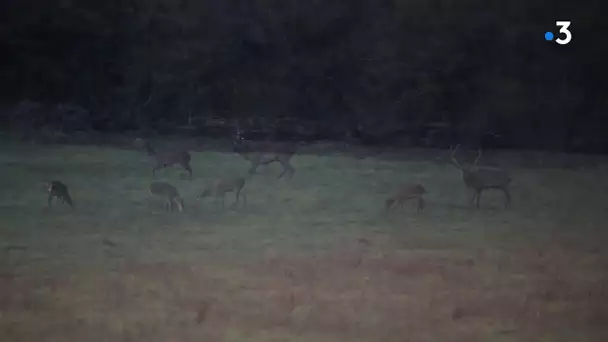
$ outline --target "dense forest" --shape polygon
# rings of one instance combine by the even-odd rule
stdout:
[[[16,130],[25,127],[51,126],[66,132],[91,130],[120,132],[145,127],[159,130],[182,126],[197,127],[200,135],[211,121],[250,123],[263,118],[263,126],[277,127],[277,122],[288,122],[286,132],[298,125],[307,127],[317,139],[358,139],[365,142],[394,141],[410,136],[409,144],[431,146],[464,141],[478,142],[491,135],[501,146],[569,151],[608,152],[608,135],[602,134],[608,126],[606,80],[598,74],[607,55],[606,46],[595,39],[601,21],[599,8],[573,1],[388,0],[132,0],[80,1],[11,0],[0,3],[0,80],[3,124]],[[565,46],[543,39],[546,31],[557,33],[556,20],[571,20],[572,41]]]

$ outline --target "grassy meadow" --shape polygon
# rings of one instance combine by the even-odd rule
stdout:
[[[502,192],[484,192],[480,211],[468,207],[468,194],[457,171],[451,164],[421,159],[356,158],[347,154],[301,154],[294,156],[295,178],[277,180],[281,165],[262,166],[245,187],[247,206],[232,209],[233,194],[226,196],[226,209],[217,208],[210,197],[197,203],[196,197],[210,180],[223,175],[246,175],[249,164],[237,154],[211,151],[192,152],[193,181],[182,179],[179,166],[157,172],[157,178],[175,184],[186,202],[185,212],[165,212],[162,200],[150,196],[147,188],[152,179],[149,158],[140,151],[107,147],[17,144],[7,143],[0,147],[0,335],[3,341],[69,342],[74,341],[235,341],[371,341],[501,341],[605,341],[608,335],[607,276],[608,176],[599,170],[513,169],[512,208],[504,209]],[[426,211],[417,214],[413,200],[402,210],[384,211],[383,204],[397,184],[420,182],[428,189]],[[60,180],[68,185],[76,206],[73,210],[60,204],[47,208],[44,181]]]

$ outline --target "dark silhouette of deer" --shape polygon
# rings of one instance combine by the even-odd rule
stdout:
[[[136,144],[143,148],[152,159],[153,164],[152,173],[154,179],[155,177],[156,171],[178,164],[182,166],[189,174],[189,179],[192,180],[192,169],[190,164],[191,156],[186,150],[180,149],[174,149],[158,152],[154,149],[149,141],[137,137]]]
[[[222,207],[226,206],[225,205],[225,195],[230,192],[235,192],[235,201],[233,204],[233,208],[238,204],[241,193],[246,183],[245,179],[241,177],[228,177],[226,178],[220,178],[215,180],[208,186],[204,189],[201,195],[196,198],[199,200],[206,197],[211,196],[215,197],[216,206],[219,205],[219,199],[222,198]],[[247,202],[247,197],[243,192],[243,207]]]
[[[149,192],[151,195],[160,197],[164,199],[165,203],[165,211],[173,211],[174,207],[174,204],[177,205],[178,211],[182,212],[184,209],[184,204],[183,200],[178,191],[174,186],[168,183],[164,182],[152,182],[149,187]]]
[[[503,169],[494,167],[484,166],[478,166],[477,163],[482,155],[481,149],[478,149],[478,154],[475,160],[472,164],[465,166],[460,165],[455,156],[457,150],[460,145],[457,145],[452,152],[451,157],[453,164],[461,171],[462,179],[467,188],[473,190],[473,194],[470,200],[470,205],[472,205],[476,199],[476,207],[479,208],[481,195],[484,190],[491,189],[497,189],[503,192],[506,200],[505,207],[509,207],[511,203],[510,184],[512,179],[509,173]]]
[[[417,212],[422,212],[425,207],[425,202],[422,196],[427,192],[424,187],[420,184],[409,184],[404,186],[399,187],[394,195],[387,199],[385,203],[386,209],[390,209],[396,207],[398,204],[402,209],[405,202],[411,199],[417,199]]]
[[[72,208],[74,207],[74,203],[69,193],[68,188],[65,184],[60,181],[52,181],[47,184],[48,197],[47,201],[49,208],[52,207],[52,203],[55,198],[64,204],[68,204]]]
[[[291,165],[290,161],[292,157],[296,152],[299,147],[299,143],[287,142],[263,141],[251,141],[245,140],[238,125],[233,143],[234,151],[241,155],[241,156],[252,164],[248,174],[255,174],[259,165],[267,165],[278,161],[283,167],[283,172],[277,177],[280,179],[287,173],[291,179],[295,173],[295,168]]]

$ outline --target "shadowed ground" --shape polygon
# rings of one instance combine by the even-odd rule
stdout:
[[[253,341],[535,341],[605,341],[608,311],[603,304],[608,296],[607,281],[606,236],[608,179],[598,171],[573,172],[555,169],[514,169],[513,208],[505,211],[501,192],[485,192],[479,212],[466,207],[468,196],[455,167],[422,161],[390,161],[374,158],[358,159],[343,155],[296,155],[292,161],[297,171],[293,180],[277,180],[281,165],[262,166],[245,187],[249,205],[239,210],[216,210],[212,198],[196,203],[195,198],[209,180],[222,175],[246,175],[248,164],[234,153],[193,152],[194,181],[181,180],[179,167],[159,171],[158,177],[177,186],[186,201],[186,213],[164,213],[162,202],[147,193],[152,171],[143,152],[91,147],[44,147],[13,145],[0,153],[0,335],[11,341]],[[403,211],[383,212],[383,202],[398,183],[420,182],[428,189],[426,212],[416,215],[413,201]],[[42,181],[58,179],[68,184],[77,209],[59,206],[48,210]],[[235,199],[227,195],[227,206]]]

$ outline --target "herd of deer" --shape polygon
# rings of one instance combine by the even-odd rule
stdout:
[[[472,193],[470,200],[470,205],[476,204],[477,209],[480,205],[481,194],[484,190],[493,189],[501,190],[505,196],[507,208],[511,205],[510,184],[512,179],[508,172],[500,168],[476,165],[482,156],[480,148],[474,163],[462,166],[455,157],[459,145],[452,150],[451,159],[454,165],[460,170],[463,183]],[[278,179],[289,173],[290,179],[295,173],[295,169],[289,162],[300,145],[295,143],[263,141],[259,142],[245,141],[238,131],[233,145],[234,151],[251,163],[250,175],[256,174],[258,166],[278,162],[283,166],[283,170]],[[181,165],[189,174],[189,179],[192,180],[191,154],[185,150],[172,150],[156,152],[148,141],[137,138],[136,143],[138,147],[144,149],[153,160],[152,177],[156,177],[156,171],[175,165]],[[208,196],[214,196],[218,206],[221,197],[223,207],[226,193],[234,192],[236,198],[233,206],[237,206],[242,191],[246,183],[246,179],[242,177],[224,177],[215,180],[209,184],[197,198],[199,200]],[[386,209],[391,209],[398,205],[403,207],[405,202],[412,199],[417,201],[417,211],[422,212],[426,206],[423,196],[427,192],[422,184],[407,184],[399,187],[391,197],[386,200],[385,205]],[[166,182],[154,181],[149,185],[149,194],[160,197],[165,201],[165,209],[173,212],[175,205],[180,212],[184,210],[184,202],[176,187]],[[54,198],[73,207],[74,203],[65,184],[59,181],[48,182],[48,204],[50,208]],[[247,200],[243,193],[244,206]]]

